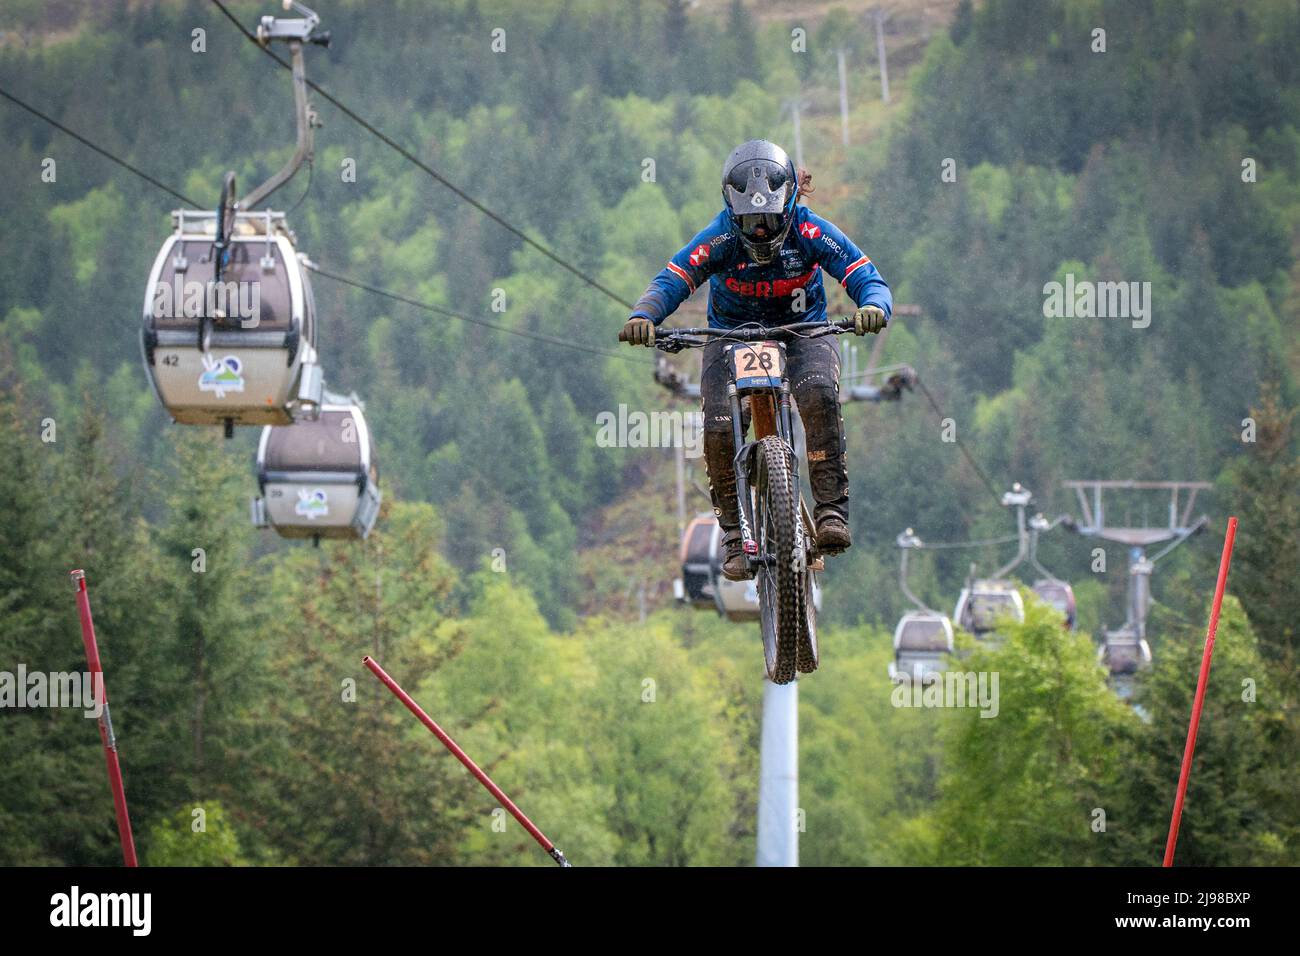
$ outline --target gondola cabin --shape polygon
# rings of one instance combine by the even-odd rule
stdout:
[[[1131,627],[1126,626],[1115,630],[1106,630],[1104,642],[1098,652],[1098,660],[1109,673],[1111,683],[1120,698],[1127,699],[1132,695],[1138,672],[1150,666],[1152,657],[1148,643]]]
[[[1072,588],[1067,582],[1049,579],[1043,579],[1034,583],[1032,590],[1040,599],[1057,610],[1064,616],[1066,627],[1070,630],[1074,630],[1076,623],[1076,605],[1075,598]]]
[[[698,609],[713,609],[729,620],[739,622],[758,621],[761,617],[755,580],[730,581],[721,574],[722,562],[721,531],[713,513],[702,513],[692,520],[683,535],[681,551],[681,577],[674,581],[674,595],[679,602]],[[821,593],[814,574],[812,582],[813,608],[821,610]]]
[[[257,452],[257,477],[262,496],[253,502],[253,523],[260,527],[270,527],[283,537],[364,539],[373,528],[381,501],[373,442],[359,403],[328,401],[321,407],[317,419],[264,428]]]
[[[889,676],[893,682],[915,681],[928,682],[937,678],[946,669],[944,657],[954,651],[954,633],[951,620],[945,615],[929,611],[913,611],[902,615],[894,634],[895,661],[889,665]]]
[[[1024,620],[1024,611],[1022,598],[1012,582],[999,580],[977,580],[961,591],[952,619],[961,627],[980,638],[993,634],[996,630],[998,619],[1006,614],[1019,623]]]
[[[760,606],[755,580],[731,581],[721,575],[719,560],[714,578],[717,597],[717,611],[729,621],[738,622],[756,622],[760,620]]]
[[[316,355],[315,307],[307,271],[282,212],[235,212],[220,281],[216,281],[217,211],[174,210],[172,235],[163,243],[150,272],[144,303],[142,342],[144,366],[157,396],[174,420],[182,424],[226,426],[228,435],[233,425],[287,425],[295,419],[314,415],[321,399],[321,377]]]
[[[684,532],[680,550],[681,578],[675,584],[678,600],[689,605],[693,608],[716,609],[716,599],[711,570],[712,540],[717,532],[717,523],[713,514],[701,514],[692,519]]]

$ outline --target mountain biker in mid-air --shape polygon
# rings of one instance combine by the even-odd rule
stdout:
[[[890,290],[873,263],[837,226],[796,203],[800,195],[813,192],[810,174],[795,167],[779,145],[753,139],[736,148],[724,163],[722,181],[723,211],[666,264],[635,305],[622,336],[632,344],[653,346],[656,327],[678,308],[705,279],[709,279],[708,322],[712,328],[731,328],[756,323],[766,327],[827,319],[822,269],[843,285],[855,303],[854,330],[858,335],[880,332],[893,310]],[[792,339],[787,345],[788,376],[805,430],[818,551],[834,555],[852,544],[847,521],[848,484],[843,423],[838,400],[839,354],[830,338]],[[704,449],[713,505],[723,536],[725,578],[740,581],[752,575],[743,554],[738,510],[725,338],[711,342],[703,352],[701,383],[704,424]]]

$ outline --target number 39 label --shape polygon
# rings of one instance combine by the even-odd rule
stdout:
[[[748,387],[768,387],[778,385],[783,371],[781,350],[777,344],[770,342],[736,345],[731,352],[737,388],[742,389]]]

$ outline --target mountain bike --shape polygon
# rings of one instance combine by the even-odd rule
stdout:
[[[852,318],[768,327],[658,329],[655,335],[654,347],[669,353],[705,346],[718,338],[733,343],[726,347],[735,459],[742,548],[749,571],[754,574],[760,609],[760,621],[768,679],[778,684],[789,683],[799,673],[811,673],[819,664],[814,600],[817,572],[824,569],[824,557],[817,551],[814,523],[803,496],[794,438],[793,410],[786,368],[786,342],[794,338],[813,338],[853,331]],[[754,427],[754,441],[746,442],[742,406],[747,401]]]

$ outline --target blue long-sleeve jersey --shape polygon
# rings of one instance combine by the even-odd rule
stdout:
[[[757,265],[750,259],[725,209],[683,249],[673,256],[637,302],[631,316],[644,316],[659,325],[706,280],[710,281],[708,320],[711,327],[732,328],[752,321],[768,326],[823,320],[826,316],[826,298],[821,275],[822,270],[841,283],[857,306],[877,305],[889,316],[892,312],[892,294],[874,264],[836,225],[797,204],[793,224],[778,255],[768,265]]]

